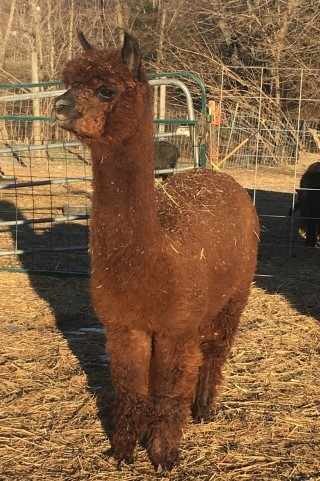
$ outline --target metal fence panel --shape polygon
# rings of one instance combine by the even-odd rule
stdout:
[[[0,86],[0,208],[0,269],[49,274],[88,275],[90,268],[87,250],[91,197],[91,161],[89,151],[66,132],[54,125],[50,116],[53,98],[63,92],[60,82],[43,84],[5,85]],[[191,168],[203,162],[205,152],[199,138],[205,138],[199,130],[200,121],[206,106],[205,91],[199,78],[192,74],[183,71],[179,74],[172,73],[154,76],[150,81],[155,90],[155,98],[159,99],[155,107],[155,144],[156,148],[155,177],[163,177],[178,171]],[[202,106],[199,113],[195,111],[192,97],[185,81],[195,83],[200,92]],[[174,166],[169,165],[165,158],[165,148],[175,149],[176,155]],[[156,90],[163,87],[163,93]]]

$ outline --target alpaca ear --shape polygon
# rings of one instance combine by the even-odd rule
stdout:
[[[122,58],[125,64],[131,73],[139,78],[139,73],[141,62],[141,54],[138,41],[131,35],[127,32],[125,32],[123,45],[122,50]]]
[[[78,36],[78,37],[83,49],[86,51],[90,50],[94,50],[94,49],[91,45],[87,40],[84,35],[83,32],[79,31],[77,32]]]

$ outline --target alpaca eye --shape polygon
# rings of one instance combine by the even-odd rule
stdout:
[[[102,87],[98,90],[97,94],[101,99],[106,101],[110,100],[115,96],[116,92],[115,90],[107,87]]]

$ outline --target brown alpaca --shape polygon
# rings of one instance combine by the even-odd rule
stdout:
[[[80,57],[68,62],[62,79],[69,90],[55,101],[54,115],[58,125],[72,132],[91,148],[93,168],[93,193],[91,218],[92,296],[96,311],[107,332],[107,346],[110,356],[112,377],[116,393],[114,416],[115,427],[113,439],[114,457],[118,461],[132,462],[135,445],[146,434],[148,455],[155,467],[170,470],[178,460],[179,443],[191,409],[195,421],[207,418],[221,380],[221,369],[229,352],[249,291],[256,264],[259,229],[256,213],[249,197],[243,188],[227,175],[203,169],[175,175],[162,187],[154,188],[154,152],[151,90],[141,63],[139,44],[126,32],[122,49],[98,51],[90,46],[81,33],[80,39],[85,51]]]

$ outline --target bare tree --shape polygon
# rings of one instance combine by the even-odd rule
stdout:
[[[0,68],[2,69],[3,67],[6,50],[10,35],[12,27],[13,20],[15,9],[16,4],[16,0],[12,0],[11,2],[10,9],[7,21],[7,24],[4,30],[4,34],[2,35],[0,29]]]
[[[202,33],[207,42],[206,44],[219,59],[224,63],[234,64],[235,57],[239,65],[248,66],[264,66],[268,75],[269,89],[279,104],[283,90],[293,88],[290,82],[290,72],[284,70],[295,66],[307,68],[319,66],[320,43],[319,18],[320,1],[316,0],[311,3],[305,0],[241,0],[205,0],[200,7],[200,16],[203,20]],[[216,44],[212,43],[208,37],[209,32],[213,32]]]
[[[83,29],[97,47],[104,46],[111,42],[117,45],[122,29],[133,30],[139,37],[149,69],[156,71],[181,70],[190,70],[200,74],[210,90],[216,89],[222,65],[255,66],[264,67],[266,74],[265,86],[279,103],[284,90],[291,91],[295,89],[288,67],[299,66],[309,72],[308,80],[312,95],[318,91],[317,78],[311,76],[311,69],[319,67],[320,57],[320,32],[319,28],[320,0],[309,2],[305,0],[118,0],[111,2],[104,0],[62,0],[55,2],[48,0],[2,0],[3,7],[2,25],[4,34],[0,48],[0,61],[9,60],[21,52],[21,68],[18,74],[27,77],[26,62],[30,63],[30,44],[24,40],[32,37],[33,47],[37,53],[41,80],[59,79],[62,65],[81,48],[75,38],[77,28]],[[234,74],[239,84],[247,85],[258,81],[253,76],[245,78],[239,68]],[[21,42],[13,48],[7,40],[13,28]],[[16,76],[15,65],[10,64],[11,74]]]

